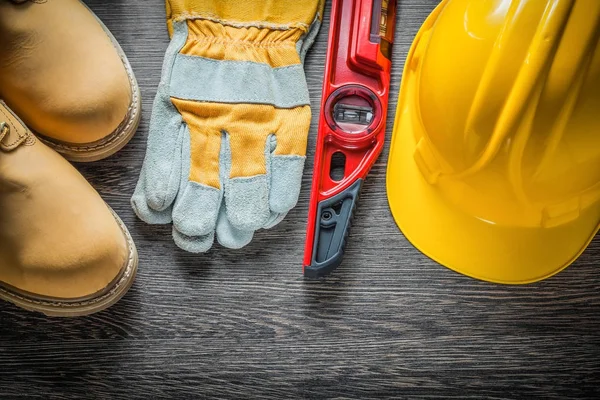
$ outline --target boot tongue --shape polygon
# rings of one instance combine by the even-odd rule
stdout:
[[[11,151],[17,148],[22,143],[26,141],[31,134],[27,127],[23,123],[6,105],[3,101],[0,101],[0,150],[5,151]]]

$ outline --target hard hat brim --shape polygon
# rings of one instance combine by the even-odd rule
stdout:
[[[567,267],[583,252],[598,230],[598,208],[591,209],[574,222],[553,228],[527,228],[498,226],[467,214],[445,201],[435,187],[426,182],[414,161],[413,154],[416,144],[410,117],[399,108],[387,173],[387,193],[392,215],[403,234],[416,248],[435,261],[459,273],[485,281],[508,284],[524,284],[538,281],[550,277]]]

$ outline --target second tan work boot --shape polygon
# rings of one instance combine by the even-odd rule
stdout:
[[[134,244],[125,226],[88,183],[65,159],[39,141],[4,103],[0,101],[0,297],[26,309],[56,316],[74,316],[90,314],[101,310],[117,302],[130,287],[136,274],[138,259]]]
[[[72,161],[93,161],[107,157],[118,151],[132,138],[140,122],[140,98],[139,89],[130,65],[120,46],[109,31],[80,0],[0,0],[0,96],[35,133],[45,143]]]

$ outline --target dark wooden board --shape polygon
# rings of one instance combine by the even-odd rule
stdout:
[[[96,0],[87,2],[121,42],[135,70],[142,91],[144,114],[138,134],[125,149],[111,159],[78,167],[129,226],[140,251],[140,271],[131,292],[113,308],[93,316],[70,320],[48,319],[0,302],[0,398],[58,399],[75,398],[273,398],[370,398],[374,397],[502,399],[517,398],[600,398],[600,243],[597,239],[574,265],[553,278],[529,286],[512,287],[489,284],[466,278],[434,263],[410,245],[397,228],[389,212],[385,190],[385,170],[392,124],[403,64],[414,35],[437,0],[401,0],[394,50],[393,81],[386,148],[365,184],[343,264],[333,276],[322,282],[306,282],[300,273],[305,229],[329,16],[307,60],[306,67],[314,113],[307,162],[300,202],[283,223],[271,230],[258,232],[250,247],[236,251],[216,247],[205,255],[188,255],[173,245],[169,227],[150,227],[137,220],[128,205],[145,152],[151,106],[160,75],[167,40],[163,0]]]

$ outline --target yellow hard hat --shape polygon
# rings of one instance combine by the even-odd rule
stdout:
[[[443,0],[428,18],[416,36],[405,65],[387,172],[387,192],[393,216],[406,237],[422,252],[447,267],[469,276],[488,281],[513,284],[533,282],[551,276],[569,265],[582,253],[599,228],[600,214],[600,0]]]

